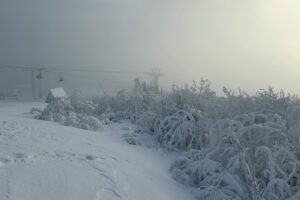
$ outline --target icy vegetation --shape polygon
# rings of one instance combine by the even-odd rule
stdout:
[[[174,179],[191,188],[199,199],[230,200],[234,199],[249,200],[295,200],[300,198],[300,145],[300,100],[295,96],[287,95],[282,91],[276,92],[271,88],[264,90],[259,90],[256,95],[250,96],[240,90],[238,94],[224,87],[224,96],[220,97],[211,89],[208,81],[202,79],[199,84],[194,83],[190,86],[180,88],[174,85],[171,92],[167,93],[160,92],[145,84],[136,83],[133,91],[121,91],[114,96],[95,97],[86,101],[74,96],[69,99],[57,99],[44,110],[39,117],[41,119],[55,121],[63,124],[91,130],[102,130],[104,124],[114,121],[118,121],[126,119],[141,127],[150,134],[154,136],[161,145],[168,150],[182,152],[182,156],[172,164],[171,171]],[[140,145],[137,135],[124,136],[129,143]]]
[[[91,104],[84,103],[73,96],[69,99],[65,98],[56,98],[51,102],[47,106],[41,113],[37,118],[49,121],[54,121],[68,126],[72,126],[87,130],[102,131],[104,130],[103,122],[107,122],[103,119],[103,120],[92,115],[94,108]],[[32,109],[32,112],[36,111],[36,109]]]

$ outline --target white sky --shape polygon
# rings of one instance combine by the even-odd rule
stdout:
[[[19,65],[42,64],[46,66],[98,66],[104,68],[127,70],[146,71],[152,68],[160,68],[168,75],[162,79],[163,84],[167,85],[173,82],[181,84],[193,80],[198,80],[202,77],[211,80],[213,87],[218,90],[224,85],[234,89],[241,88],[251,93],[260,88],[265,88],[270,85],[289,92],[300,93],[300,0],[157,0],[12,0],[0,0],[0,64]]]

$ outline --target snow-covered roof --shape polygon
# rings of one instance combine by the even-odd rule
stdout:
[[[50,90],[50,92],[53,96],[54,98],[59,97],[67,97],[67,95],[64,89],[62,88],[54,88]]]

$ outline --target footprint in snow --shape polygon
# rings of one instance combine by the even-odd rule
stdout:
[[[5,165],[5,164],[10,162],[10,160],[6,158],[0,157],[0,167],[4,165]]]
[[[95,157],[91,155],[87,155],[86,154],[85,159],[90,160],[95,160]]]

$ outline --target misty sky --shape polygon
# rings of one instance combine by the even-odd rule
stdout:
[[[193,80],[198,80],[202,77],[211,80],[213,87],[218,90],[224,85],[234,89],[241,88],[251,93],[260,88],[265,88],[269,85],[295,93],[300,93],[300,0],[146,0],[0,0],[0,65],[22,65],[41,64],[47,66],[66,66],[70,67],[91,66],[106,69],[116,69],[145,72],[152,68],[160,68],[168,75],[162,79],[164,86],[173,82],[181,84]]]

